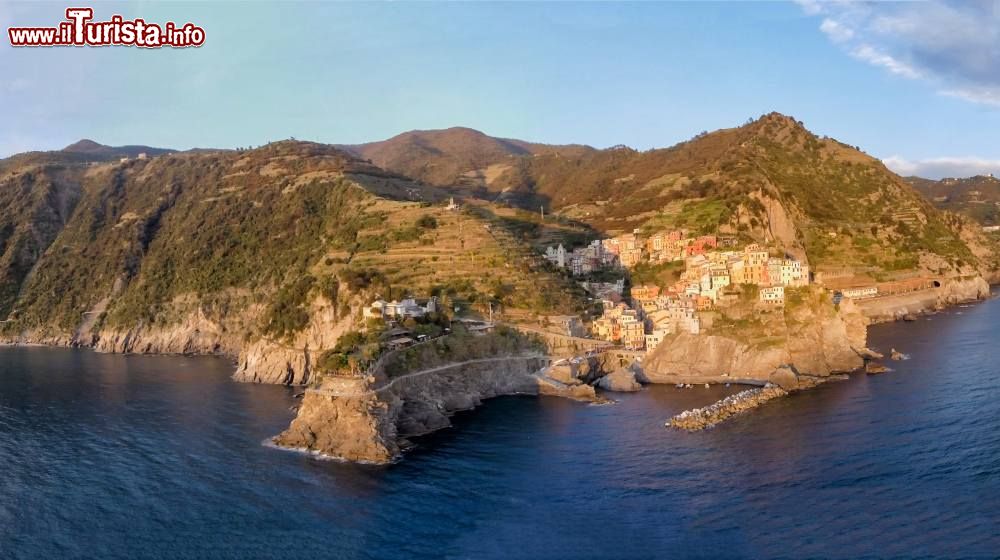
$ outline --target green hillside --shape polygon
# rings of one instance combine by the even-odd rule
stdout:
[[[552,212],[606,233],[682,226],[700,232],[720,232],[774,244],[820,268],[857,268],[880,276],[922,270],[944,275],[997,268],[992,241],[977,234],[964,219],[936,209],[904,180],[888,170],[881,162],[837,140],[817,137],[793,119],[773,112],[741,127],[706,133],[671,148],[643,152],[621,147],[576,155],[546,154],[517,160],[517,165],[495,179],[488,188],[507,203],[528,208],[546,207]]]
[[[938,209],[959,213],[968,216],[984,226],[993,226],[1000,225],[1000,180],[992,176],[978,176],[964,178],[947,178],[937,181],[915,177],[909,177],[905,179]]]
[[[0,309],[5,334],[32,333],[33,338],[71,336],[83,327],[96,334],[104,330],[127,330],[137,325],[170,327],[196,315],[240,328],[248,340],[262,336],[290,339],[309,323],[309,302],[321,295],[343,306],[351,295],[395,297],[445,294],[471,312],[488,311],[490,304],[538,313],[574,311],[580,293],[560,275],[548,273],[486,208],[451,213],[443,208],[443,194],[383,170],[327,145],[288,141],[249,151],[172,154],[121,163],[67,160],[65,153],[35,154],[27,164],[7,161],[0,182],[0,272],[4,279]]]

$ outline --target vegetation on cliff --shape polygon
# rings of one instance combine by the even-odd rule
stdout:
[[[488,211],[448,212],[440,204],[443,194],[384,171],[327,145],[288,141],[249,151],[170,154],[124,162],[107,161],[107,156],[60,152],[0,161],[0,258],[2,330],[9,337],[90,341],[101,333],[146,328],[170,329],[195,317],[229,337],[250,341],[265,338],[290,346],[312,322],[318,300],[331,308],[335,319],[361,324],[359,305],[376,297],[436,296],[464,313],[489,313],[490,309],[519,308],[532,312],[573,311],[575,294],[563,278],[540,267],[501,222],[493,222]]]

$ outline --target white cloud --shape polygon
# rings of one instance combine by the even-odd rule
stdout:
[[[1000,107],[1000,88],[995,88],[983,87],[981,88],[972,88],[945,90],[939,91],[943,95],[959,98],[979,104],[990,105]]]
[[[829,39],[854,57],[906,79],[923,80],[932,85],[942,94],[989,106],[1000,106],[1000,0],[964,0],[960,1],[932,0],[924,2],[861,2],[804,0],[798,3],[809,17],[822,17],[819,28]]]
[[[853,29],[833,19],[825,18],[820,26],[820,30],[828,36],[834,41],[839,43],[851,40],[855,34]]]
[[[896,173],[903,176],[916,176],[933,179],[939,179],[947,177],[967,177],[975,175],[986,175],[991,174],[1000,175],[1000,159],[990,159],[975,157],[942,157],[917,160],[911,160],[898,156],[891,156],[882,160],[887,167]]]
[[[865,61],[873,65],[882,67],[894,74],[902,76],[911,79],[916,79],[921,77],[921,73],[910,65],[874,48],[868,44],[863,44],[854,49],[851,54],[858,59]]]
[[[820,2],[816,0],[794,0],[803,10],[807,15],[817,15],[823,12],[822,6]]]

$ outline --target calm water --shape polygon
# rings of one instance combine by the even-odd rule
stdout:
[[[596,407],[556,399],[502,398],[456,418],[456,428],[423,439],[402,463],[386,468],[345,465],[266,448],[260,442],[288,424],[294,391],[278,387],[231,384],[231,364],[211,358],[110,356],[75,350],[0,349],[0,558],[517,558],[1000,557],[1000,355],[995,349],[1000,300],[915,322],[873,328],[873,346],[887,351],[892,345],[913,356],[888,375],[860,376],[780,401],[720,428],[693,435],[668,431],[661,426],[670,413],[717,399],[726,389],[656,387],[620,398],[617,405]]]

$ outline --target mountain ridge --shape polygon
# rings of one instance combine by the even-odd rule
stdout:
[[[991,175],[976,175],[963,178],[944,178],[940,180],[934,180],[911,176],[904,179],[939,209],[967,215],[984,226],[1000,225],[1000,180]]]
[[[491,166],[507,163],[511,157],[531,156],[540,153],[586,151],[594,149],[583,145],[549,145],[513,139],[494,137],[472,128],[457,126],[444,129],[407,131],[385,140],[351,145],[335,145],[383,167],[435,186],[449,186],[478,178],[474,172],[484,173]]]
[[[91,155],[97,157],[104,157],[108,158],[117,157],[137,157],[140,153],[144,153],[148,156],[162,155],[175,152],[178,150],[151,147],[143,145],[111,146],[105,145],[89,139],[82,139],[63,148],[60,152]]]
[[[401,146],[415,150],[414,169],[435,169],[435,162],[448,162],[448,173],[460,179],[437,186],[380,166],[340,146],[286,139],[253,150],[167,153],[145,159],[101,160],[75,151],[35,152],[0,160],[0,312],[5,340],[88,346],[118,352],[219,352],[237,359],[242,380],[306,383],[320,354],[360,323],[360,308],[373,298],[441,294],[482,314],[500,307],[523,316],[581,313],[588,303],[574,280],[543,264],[538,251],[559,242],[571,247],[621,232],[651,233],[679,228],[698,234],[716,234],[790,254],[819,272],[849,270],[883,281],[910,275],[996,278],[997,247],[964,217],[938,210],[879,161],[843,143],[813,135],[797,120],[774,112],[737,127],[706,133],[666,149],[648,150],[517,146],[464,128],[425,144],[426,135],[410,135]],[[501,159],[473,178],[460,162],[482,165],[496,159],[461,159],[483,153]],[[463,210],[446,210],[443,202],[455,195]],[[86,141],[73,149],[103,152],[102,146]]]

